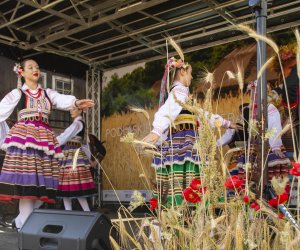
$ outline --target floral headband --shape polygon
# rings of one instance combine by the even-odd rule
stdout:
[[[15,65],[13,69],[13,70],[17,75],[18,79],[17,84],[17,88],[21,88],[22,87],[21,74],[23,72],[23,68],[22,67],[19,63],[15,63]]]
[[[292,58],[294,58],[297,52],[297,47],[296,43],[292,43],[285,45],[280,47],[279,55],[280,53],[280,58],[283,62],[287,61]]]
[[[23,70],[22,66],[18,63],[15,63],[15,65],[13,69],[13,70],[18,76],[21,75],[21,74]]]
[[[170,57],[172,58],[169,58],[166,65],[165,64],[165,69],[161,84],[160,96],[159,101],[159,106],[162,106],[164,103],[168,95],[167,90],[167,75],[169,74],[169,70],[182,69],[180,68],[186,69],[189,65],[190,64],[186,63],[181,59],[177,59],[174,57]],[[174,72],[175,74],[175,71]]]
[[[177,59],[174,57],[170,57],[172,58],[169,58],[165,67],[167,68],[168,67],[172,69],[176,68],[180,69],[178,68],[182,68],[186,69],[189,65],[190,64],[186,63],[181,59]]]
[[[255,89],[257,85],[257,80],[253,81],[250,81],[247,86],[246,93],[250,93],[251,91],[255,90]]]

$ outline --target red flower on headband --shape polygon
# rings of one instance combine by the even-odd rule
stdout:
[[[294,175],[295,176],[300,176],[300,163],[292,162],[291,163],[293,167],[294,168],[290,169],[290,174]]]
[[[270,206],[279,206],[277,205],[282,204],[286,202],[287,200],[288,202],[289,196],[287,193],[284,193],[280,195],[276,195],[276,197],[269,200],[268,202]]]
[[[158,204],[158,200],[155,198],[151,198],[149,201],[150,206],[150,210],[155,210],[156,209]]]
[[[196,193],[189,187],[185,189],[182,193],[183,198],[187,201],[193,203],[197,203],[201,201],[201,200],[200,196]]]
[[[195,178],[193,179],[192,180],[190,184],[190,186],[193,190],[200,191],[198,192],[202,193],[206,192],[206,187],[202,187],[202,185],[201,180]]]
[[[236,189],[240,187],[243,183],[243,180],[238,178],[238,176],[234,176],[236,175],[233,176],[226,180],[225,185],[226,188],[229,189]]]

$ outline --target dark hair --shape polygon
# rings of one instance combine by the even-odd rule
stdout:
[[[90,142],[90,148],[92,155],[92,160],[95,160],[95,156],[99,161],[100,163],[103,158],[104,158],[106,154],[106,150],[104,146],[103,145],[104,142],[101,142],[96,136],[92,134],[88,134]]]
[[[239,110],[242,111],[243,109],[243,113],[244,125],[240,123],[236,123],[245,129],[239,129],[235,132],[232,140],[229,146],[233,147],[235,141],[247,141],[249,136],[249,130],[248,132],[249,122],[249,118],[250,108],[249,103],[244,103],[244,104],[239,106]]]

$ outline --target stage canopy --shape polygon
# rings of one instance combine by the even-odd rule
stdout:
[[[46,52],[81,62],[85,66],[96,63],[101,64],[103,69],[109,69],[139,62],[145,62],[166,57],[165,37],[170,35],[178,41],[185,52],[190,52],[217,45],[247,38],[247,35],[234,29],[234,24],[244,23],[254,27],[255,17],[246,0],[141,0],[101,0],[19,0],[15,1],[4,0],[0,1],[0,42],[4,47],[13,46],[22,50],[22,57],[32,57]],[[300,24],[300,0],[274,0],[268,2],[268,8],[267,29],[268,33],[291,28]]]

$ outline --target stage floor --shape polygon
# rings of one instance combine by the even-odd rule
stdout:
[[[18,250],[18,235],[16,231],[10,228],[0,227],[0,250]]]

